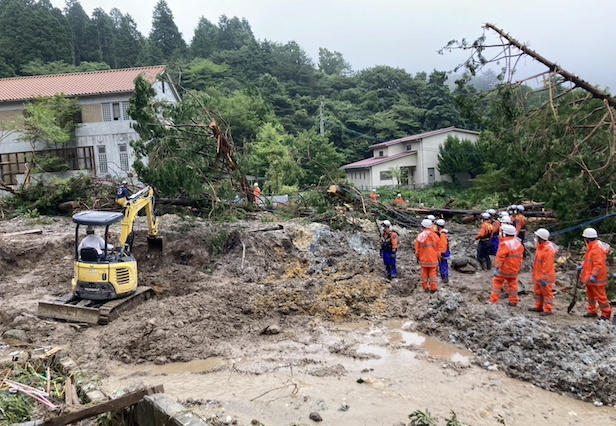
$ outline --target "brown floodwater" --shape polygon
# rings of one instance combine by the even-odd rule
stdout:
[[[112,365],[111,376],[103,380],[103,389],[109,393],[140,382],[146,385],[164,384],[165,395],[182,402],[190,398],[204,402],[190,408],[204,418],[217,414],[221,417],[237,420],[239,425],[249,425],[253,418],[268,426],[303,424],[317,424],[308,418],[311,412],[318,411],[323,419],[322,425],[350,426],[363,425],[393,425],[408,421],[408,415],[417,410],[428,411],[444,425],[453,410],[459,419],[469,425],[499,425],[502,418],[507,426],[616,425],[616,408],[600,407],[541,389],[530,384],[509,378],[503,372],[486,370],[471,364],[473,354],[469,351],[409,330],[409,324],[391,320],[378,328],[368,323],[337,324],[326,338],[327,344],[302,344],[292,341],[279,341],[257,358],[222,359],[214,358],[162,365]],[[355,358],[333,354],[327,349],[329,344],[358,336],[362,336]],[[325,367],[341,369],[345,374],[331,375],[307,374],[311,370]],[[288,359],[310,360],[311,364],[300,368]],[[272,361],[276,353],[280,358],[280,364]]]

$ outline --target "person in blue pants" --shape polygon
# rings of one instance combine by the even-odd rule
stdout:
[[[436,220],[436,225],[437,229],[436,232],[439,237],[439,251],[441,255],[439,262],[439,272],[443,283],[448,283],[449,279],[449,268],[448,261],[451,256],[451,253],[449,247],[449,242],[448,231],[445,227],[445,221],[441,219]]]
[[[396,264],[396,260],[398,245],[399,244],[397,232],[392,229],[391,224],[389,220],[385,220],[382,224],[383,230],[381,237],[381,253],[386,271],[387,279],[398,278],[398,273]]]

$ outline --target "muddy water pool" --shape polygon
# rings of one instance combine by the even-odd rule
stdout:
[[[616,408],[598,406],[546,391],[529,384],[509,378],[502,372],[488,370],[472,364],[472,352],[409,330],[408,324],[398,321],[390,321],[377,328],[367,323],[334,324],[319,343],[303,344],[282,340],[247,357],[232,359],[213,358],[161,365],[135,365],[113,364],[110,377],[103,380],[103,387],[109,393],[139,383],[147,385],[164,384],[165,394],[183,403],[190,399],[199,402],[189,407],[204,418],[213,416],[237,420],[237,424],[249,426],[253,418],[268,426],[276,425],[315,424],[309,417],[310,413],[316,411],[323,417],[322,425],[393,425],[408,421],[408,415],[416,410],[429,411],[444,423],[453,410],[460,420],[470,425],[499,425],[498,418],[503,419],[506,425],[616,425]],[[349,341],[357,341],[355,355],[332,353],[331,348]]]

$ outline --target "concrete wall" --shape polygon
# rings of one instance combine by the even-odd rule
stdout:
[[[143,426],[206,426],[207,423],[198,416],[190,411],[185,407],[163,394],[156,394],[149,396],[145,396],[143,400],[135,406],[134,415],[134,419],[138,425]]]

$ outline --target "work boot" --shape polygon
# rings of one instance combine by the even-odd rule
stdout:
[[[539,313],[539,316],[547,316],[552,315],[552,313],[548,313],[548,312],[543,311]]]
[[[516,307],[517,305],[517,304],[510,302],[507,304],[512,307]]]
[[[610,321],[610,319],[611,318],[602,316],[598,318],[600,319],[598,320],[603,321]]]
[[[528,311],[535,312],[541,312],[543,311],[536,308],[532,307],[534,308],[529,308]]]
[[[442,283],[446,284],[450,281],[449,280],[448,278],[444,278],[442,281]]]
[[[583,315],[582,316],[582,317],[587,318],[595,318],[599,315],[597,314],[587,313]]]

